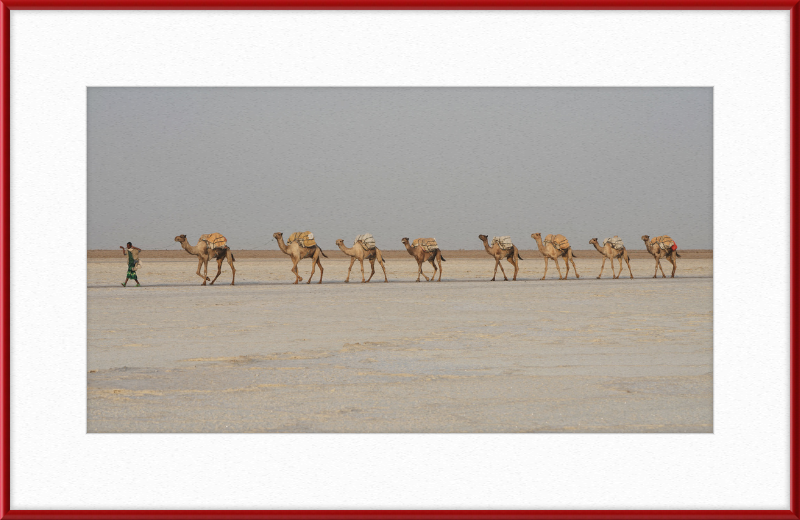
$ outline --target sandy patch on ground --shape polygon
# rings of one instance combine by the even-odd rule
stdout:
[[[342,284],[350,261],[336,257],[324,261],[324,284],[292,286],[289,258],[238,260],[236,286],[230,287],[230,271],[225,267],[217,286],[201,287],[190,256],[184,261],[145,259],[140,274],[145,287],[123,289],[125,259],[97,259],[88,262],[88,432],[711,432],[712,428],[712,260],[686,259],[680,262],[676,279],[651,279],[654,261],[645,259],[631,261],[635,279],[611,280],[608,264],[602,280],[596,280],[601,256],[577,259],[581,280],[559,281],[552,265],[544,282],[542,258],[523,261],[518,282],[489,282],[494,260],[454,258],[444,264],[443,283],[415,283],[416,265],[411,258],[386,261],[391,283],[385,284],[379,270],[371,284],[361,284],[357,263],[349,285]],[[308,260],[300,264],[305,279],[311,267]]]

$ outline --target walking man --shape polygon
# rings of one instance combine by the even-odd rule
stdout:
[[[127,242],[127,249],[120,245],[123,255],[127,255],[128,268],[125,282],[120,285],[126,287],[127,282],[130,278],[136,282],[136,287],[140,287],[136,272],[140,265],[139,258],[140,248],[133,246],[131,242]]]

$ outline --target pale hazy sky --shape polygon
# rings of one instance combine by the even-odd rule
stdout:
[[[202,233],[221,232],[233,249],[277,249],[272,233],[312,230],[323,249],[334,249],[338,237],[350,245],[357,234],[372,233],[381,249],[402,249],[401,238],[435,237],[442,249],[480,249],[478,234],[509,235],[523,249],[536,248],[530,233],[562,233],[576,249],[587,249],[589,238],[619,235],[630,249],[642,249],[641,235],[671,235],[682,249],[712,248],[712,88],[88,88],[88,248],[110,250],[129,241],[145,249],[179,249],[173,238],[185,233],[193,244]]]

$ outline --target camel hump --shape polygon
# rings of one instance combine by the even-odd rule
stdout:
[[[493,243],[499,243],[501,249],[505,250],[509,250],[513,248],[513,244],[510,236],[495,236],[493,239]]]
[[[305,231],[303,232],[295,232],[290,235],[288,243],[298,242],[299,245],[303,247],[312,247],[316,245],[313,233],[309,231]]]
[[[417,238],[412,242],[412,247],[422,247],[422,249],[429,252],[438,249],[438,245],[435,238]]]
[[[213,233],[211,234],[207,234],[201,235],[200,240],[205,241],[210,249],[224,249],[226,246],[227,240],[222,234],[218,233]]]
[[[373,235],[369,233],[365,233],[356,237],[355,242],[361,241],[365,248],[370,250],[376,248],[376,244]]]

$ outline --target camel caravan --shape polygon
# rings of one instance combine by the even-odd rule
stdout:
[[[220,276],[223,260],[227,260],[232,272],[231,286],[235,284],[234,256],[224,236],[220,233],[202,234],[195,247],[190,245],[185,234],[174,238],[188,254],[198,257],[197,275],[203,280],[201,285],[213,285]],[[280,250],[292,259],[291,273],[295,276],[294,285],[304,280],[299,274],[297,266],[302,259],[309,258],[312,262],[312,271],[306,283],[310,283],[318,266],[320,273],[318,284],[322,283],[324,269],[321,262],[322,257],[328,258],[319,246],[310,231],[292,233],[285,244],[282,231],[273,234]],[[359,260],[363,284],[370,282],[375,274],[375,261],[379,263],[384,275],[384,282],[388,283],[384,257],[372,234],[367,233],[356,236],[352,247],[346,247],[343,239],[337,239],[336,244],[343,253],[351,259],[344,282],[348,284],[354,262]],[[571,263],[576,280],[580,277],[574,262],[575,255],[567,238],[560,234],[549,234],[543,240],[540,232],[530,234],[544,260],[544,273],[541,279],[546,279],[549,261],[554,260],[560,280],[567,280]],[[416,283],[423,277],[428,281],[433,281],[438,271],[437,281],[441,281],[444,258],[435,238],[416,238],[412,243],[407,236],[400,241],[418,264]],[[494,236],[490,246],[487,235],[483,234],[477,236],[483,244],[485,250],[494,260],[494,272],[490,281],[496,281],[498,266],[505,281],[509,281],[502,264],[504,259],[514,267],[512,281],[516,281],[519,270],[520,252],[509,236]],[[631,279],[633,278],[628,252],[622,240],[617,235],[603,240],[602,246],[597,238],[592,238],[589,242],[603,258],[598,279],[602,277],[606,260],[610,260],[612,279],[619,279],[625,262]],[[642,235],[645,247],[655,260],[655,279],[660,268],[663,279],[667,277],[659,260],[665,259],[672,264],[671,278],[675,277],[677,261],[681,256],[674,240],[666,235],[651,238],[647,235]],[[208,277],[207,269],[209,260],[216,260],[218,270],[213,280]],[[434,270],[429,278],[423,271],[424,263],[429,263]],[[369,277],[365,277],[364,260],[369,261],[371,269]],[[563,276],[558,259],[563,259],[566,270]],[[618,261],[619,269],[615,273],[614,260]]]

